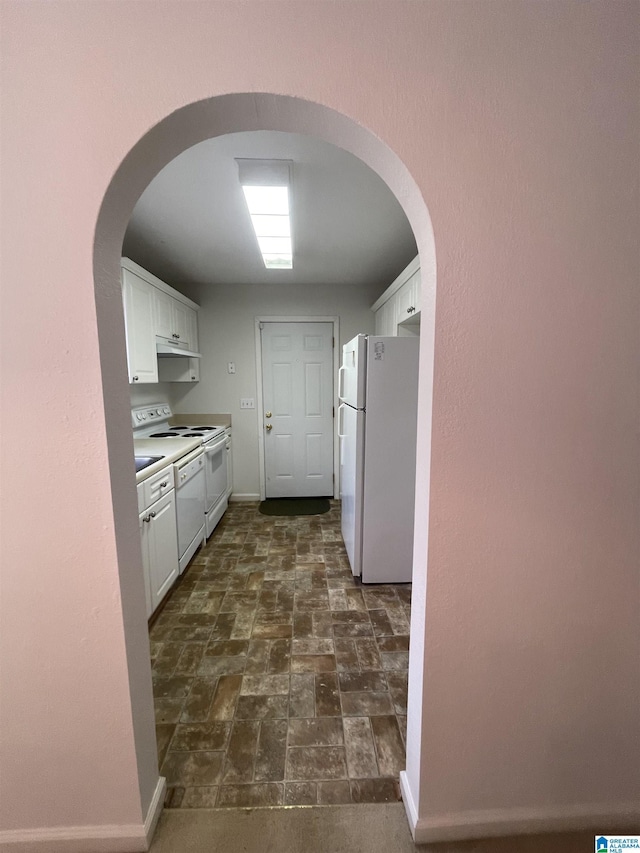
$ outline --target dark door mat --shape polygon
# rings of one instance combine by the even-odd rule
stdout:
[[[293,498],[275,499],[273,498],[262,501],[259,506],[260,513],[270,516],[298,516],[322,514],[328,512],[330,508],[329,498]]]

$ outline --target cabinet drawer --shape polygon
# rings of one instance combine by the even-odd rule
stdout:
[[[144,481],[139,485],[143,487],[143,505],[140,509],[140,498],[139,501],[139,511],[141,512],[157,500],[174,488],[174,477],[173,466],[168,466]]]

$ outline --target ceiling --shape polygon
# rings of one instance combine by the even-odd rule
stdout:
[[[370,168],[353,155],[314,137],[267,131],[232,134],[205,141],[189,149],[170,162],[149,185],[135,206],[124,240],[123,253],[171,284],[285,284],[314,285],[331,284],[388,286],[417,253],[414,236],[404,212],[387,186]],[[293,161],[291,215],[294,250],[294,270],[265,270],[242,193],[234,158],[288,159]]]

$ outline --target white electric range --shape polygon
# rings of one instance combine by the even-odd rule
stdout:
[[[156,446],[158,455],[162,455],[163,445],[177,449],[184,442],[185,454],[174,463],[180,566],[182,572],[200,544],[210,536],[226,510],[228,503],[226,446],[225,425],[204,425],[172,426],[168,423],[173,414],[168,404],[158,403],[132,409],[132,419],[134,439],[143,439],[144,453],[151,453]],[[200,444],[194,450],[194,441],[199,440]]]

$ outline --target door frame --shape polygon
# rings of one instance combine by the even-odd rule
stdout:
[[[264,433],[262,426],[264,418],[262,358],[262,353],[260,327],[261,323],[331,323],[333,327],[333,372],[332,376],[333,388],[333,470],[334,488],[333,497],[337,498],[340,494],[339,471],[339,444],[337,437],[338,388],[336,379],[340,362],[340,353],[339,316],[278,316],[262,315],[254,318],[255,330],[256,376],[257,394],[257,403],[256,407],[257,417],[260,482],[260,501],[265,500],[266,494],[266,479]]]

